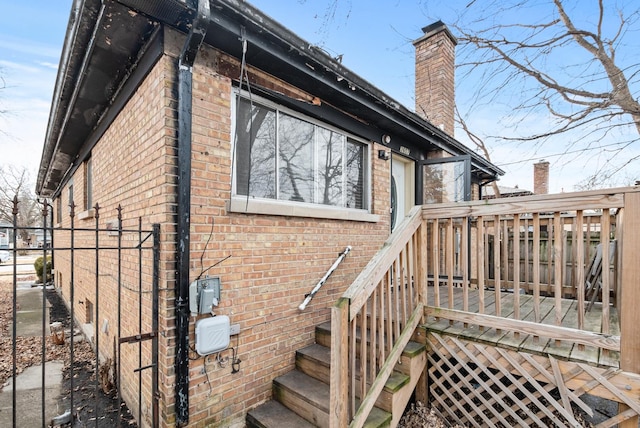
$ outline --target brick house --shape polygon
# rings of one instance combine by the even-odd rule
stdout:
[[[159,426],[242,426],[246,412],[272,397],[271,380],[292,369],[295,350],[313,341],[314,326],[329,319],[329,307],[371,259],[411,207],[417,204],[478,198],[482,187],[503,172],[453,138],[453,53],[456,40],[441,22],[428,27],[416,44],[417,115],[247,3],[238,0],[192,1],[76,0],[73,5],[59,70],[37,184],[38,194],[53,200],[55,227],[89,227],[95,223],[109,229],[120,205],[123,224],[161,225],[158,354],[158,386]],[[116,279],[111,252],[100,259],[100,296],[96,296],[92,255],[55,253],[56,284],[63,296],[83,305],[85,311],[76,311],[76,320],[101,337],[98,347],[102,358],[114,357],[115,326],[120,316],[124,336],[134,313],[127,306],[133,285]],[[195,322],[211,315],[191,316],[187,303],[191,281],[205,274],[221,279],[220,299],[213,311],[241,327],[231,346],[214,357],[193,354]],[[145,393],[137,404],[137,382],[123,374],[120,392],[142,426],[151,426],[152,395]],[[347,245],[353,250],[303,312],[297,307]],[[121,372],[130,373],[138,366],[134,356],[121,350]],[[119,310],[113,292],[123,290],[123,304]],[[237,370],[218,361],[238,360]],[[68,216],[70,202],[75,205],[75,217]],[[143,267],[143,282],[149,279],[148,267]],[[129,265],[124,263],[122,276],[127,279]]]

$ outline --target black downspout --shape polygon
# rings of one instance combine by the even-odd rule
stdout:
[[[192,132],[192,81],[193,67],[197,53],[203,43],[210,17],[209,0],[197,0],[197,13],[182,50],[178,64],[178,170],[177,201],[177,270],[176,323],[176,357],[175,361],[176,383],[175,389],[176,397],[176,422],[178,426],[186,426],[189,421],[189,316],[188,299],[190,268],[190,259],[189,255],[190,245],[190,219]]]

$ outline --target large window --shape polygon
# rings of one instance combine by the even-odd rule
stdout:
[[[237,99],[235,171],[235,194],[255,198],[311,203],[345,208],[368,209],[367,145],[357,141],[346,134],[266,102],[255,102],[241,97]]]

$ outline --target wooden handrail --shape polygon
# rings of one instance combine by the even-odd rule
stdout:
[[[350,300],[350,322],[355,317],[367,300],[378,282],[382,279],[401,250],[408,241],[413,235],[421,224],[422,220],[420,213],[422,207],[414,206],[403,223],[394,231],[383,245],[382,249],[376,254],[345,292],[342,297]]]
[[[624,195],[629,193],[640,192],[640,185],[635,187],[621,188],[592,191],[504,198],[478,201],[471,201],[423,206],[423,218],[427,220],[454,217],[470,217],[500,215],[510,215],[520,213],[528,213],[537,212],[542,213],[559,211],[558,212],[581,210],[590,210],[610,208],[620,208],[624,206]]]

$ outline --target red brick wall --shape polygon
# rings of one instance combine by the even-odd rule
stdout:
[[[454,136],[455,78],[455,44],[446,30],[442,30],[427,34],[414,42],[415,50],[415,83],[416,113],[437,127],[441,128],[450,135]]]
[[[173,401],[173,345],[175,258],[175,190],[176,176],[175,115],[172,97],[175,66],[172,59],[164,57],[153,69],[117,117],[92,151],[93,173],[93,200],[100,205],[98,224],[104,230],[108,223],[117,223],[118,205],[122,207],[123,230],[138,229],[138,219],[142,217],[142,228],[149,231],[153,223],[161,223],[160,304],[160,394],[162,402]],[[74,307],[77,321],[84,322],[86,313],[85,302],[90,301],[99,313],[94,319],[100,329],[107,320],[108,332],[99,332],[100,352],[103,359],[115,357],[113,351],[118,329],[117,303],[118,303],[117,251],[113,250],[101,250],[99,254],[99,303],[95,293],[95,250],[76,250],[73,254]],[[121,289],[122,313],[121,337],[138,333],[138,301],[139,295],[138,252],[125,249],[122,253]],[[133,412],[137,413],[138,382],[133,370],[139,367],[137,345],[122,346],[122,395]],[[83,211],[84,167],[80,166],[74,175],[74,200],[78,205],[74,219],[75,228],[94,228],[96,223],[95,213]],[[143,308],[142,332],[151,331],[150,319],[152,274],[151,253],[145,250],[142,271],[142,290]],[[71,251],[57,249],[55,253],[56,279],[63,295],[70,305]],[[151,413],[149,370],[143,376],[143,417],[148,423]],[[95,232],[78,232],[74,236],[75,247],[95,247]],[[56,248],[69,248],[71,238],[69,232],[57,231],[54,236]],[[70,227],[67,190],[62,192],[63,216],[60,226]],[[100,232],[99,247],[116,247],[117,236]],[[125,247],[137,243],[138,234],[123,234]],[[150,341],[143,346],[143,366],[150,363]],[[166,408],[161,407],[164,417],[170,421]]]
[[[548,194],[549,176],[549,162],[545,161],[541,161],[534,164],[534,194]]]
[[[192,361],[190,367],[191,390],[190,399],[190,422],[200,421],[194,426],[242,424],[246,411],[271,397],[272,379],[294,368],[295,350],[314,342],[314,326],[329,319],[329,309],[378,249],[389,234],[389,162],[377,159],[377,146],[371,145],[369,158],[372,174],[372,212],[382,219],[376,223],[234,213],[227,212],[227,203],[231,197],[231,123],[230,104],[233,93],[231,79],[239,69],[237,61],[211,50],[204,50],[199,54],[194,71],[194,100],[191,261],[192,277],[196,277],[204,266],[209,266],[226,257],[231,257],[210,271],[210,275],[220,277],[222,282],[221,302],[215,313],[229,315],[233,324],[240,324],[239,348],[240,372],[232,375],[230,366],[222,368],[209,358]],[[298,310],[298,305],[348,244],[354,249],[303,313]],[[306,94],[257,70],[249,68],[251,81],[297,97],[312,99],[314,94]],[[229,350],[222,353],[223,357],[232,357]],[[237,344],[234,336],[232,346]]]
[[[228,256],[232,257],[207,272],[212,276],[219,276],[222,283],[221,302],[215,313],[229,315],[232,324],[240,324],[241,335],[232,338],[231,346],[239,345],[240,371],[232,375],[229,362],[222,368],[213,356],[190,361],[190,426],[243,426],[245,414],[249,409],[270,398],[273,378],[294,368],[294,351],[313,342],[314,325],[328,320],[331,306],[380,247],[389,234],[389,162],[377,159],[378,144],[370,145],[372,213],[381,216],[378,222],[343,221],[311,218],[231,213],[226,209],[231,196],[232,79],[239,73],[238,61],[206,47],[198,55],[194,69],[190,277],[194,280],[202,270]],[[176,59],[184,40],[172,32],[166,32],[166,55],[157,63],[92,151],[94,199],[100,206],[99,224],[102,229],[117,218],[116,207],[121,204],[124,228],[135,228],[141,216],[143,228],[150,229],[153,223],[161,223],[159,375],[161,426],[175,426],[175,304],[176,116]],[[116,252],[104,250],[100,254],[100,288],[98,326],[108,319],[109,331],[100,335],[100,350],[103,357],[112,357],[117,330],[117,285]],[[137,309],[138,299],[137,252],[123,255],[122,292],[123,311],[122,336],[138,333]],[[95,285],[95,252],[75,252],[74,257],[74,301],[90,300],[96,308]],[[139,366],[136,345],[122,345],[122,393],[131,410],[137,413],[137,377],[131,373]],[[299,312],[298,305],[348,244],[353,250],[303,313]],[[307,94],[249,66],[252,81],[295,97],[312,99],[315,94]],[[60,251],[56,253],[57,279],[67,300],[70,294],[70,252]],[[150,305],[151,257],[143,265],[143,331],[150,331],[149,309]],[[143,384],[143,424],[148,426],[151,414],[150,385],[146,377]],[[83,171],[80,167],[74,176],[75,200],[81,205],[83,188]],[[88,213],[74,219],[77,227],[93,227],[96,219]],[[91,247],[94,234],[87,233],[75,240]],[[101,235],[101,245],[113,245],[118,237]],[[69,237],[57,234],[56,246],[68,245]],[[195,318],[190,319],[190,344],[194,345]],[[86,309],[77,305],[76,318],[85,321]],[[231,358],[231,349],[221,353],[221,359]],[[150,348],[145,344],[143,358],[149,358]],[[63,226],[70,225],[65,208]],[[62,200],[66,207],[67,194],[63,191]]]

